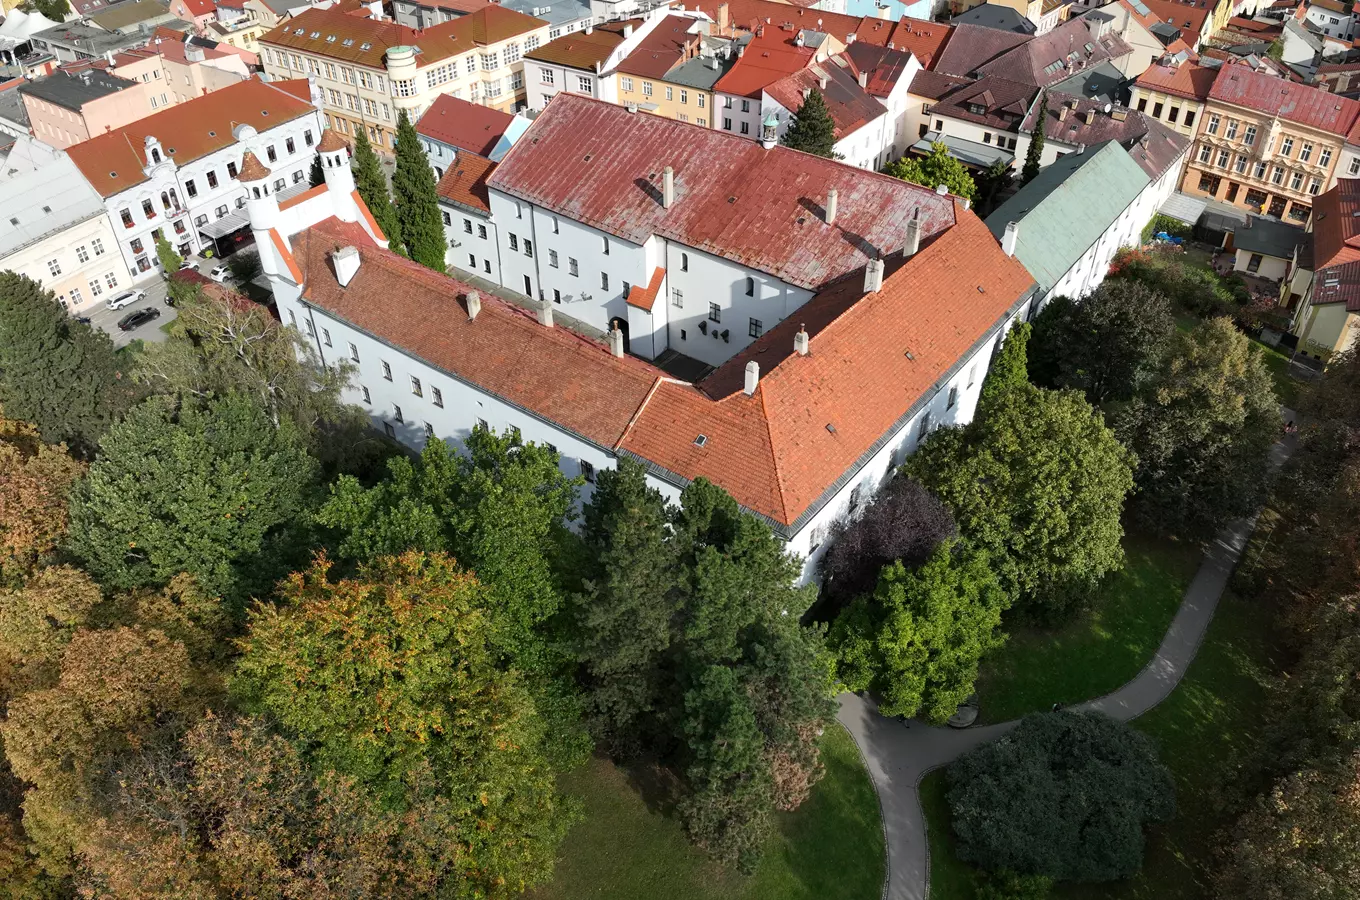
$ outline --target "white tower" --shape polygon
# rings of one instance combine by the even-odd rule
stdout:
[[[273,173],[248,149],[243,155],[238,180],[247,193],[246,210],[251,228],[259,250],[262,269],[270,276],[279,274],[280,269],[275,260],[269,232],[277,226],[280,216],[279,204],[269,180]],[[281,235],[286,244],[288,235]]]

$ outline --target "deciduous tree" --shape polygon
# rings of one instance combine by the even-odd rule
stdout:
[[[1032,334],[1032,326],[1026,322],[1016,322],[1005,336],[1001,349],[992,361],[983,382],[979,398],[979,416],[985,415],[988,407],[996,402],[998,398],[1012,388],[1029,384],[1027,361],[1028,344]]]
[[[387,179],[369,141],[364,129],[359,128],[354,135],[352,166],[356,187],[378,226],[389,242],[389,248],[404,255],[405,249],[400,221],[393,205]]]
[[[177,273],[184,260],[164,237],[157,237],[155,243],[156,255],[164,275],[167,279]]]
[[[1004,737],[965,754],[948,767],[948,797],[960,858],[988,869],[1004,869],[1024,875],[1045,875],[1062,881],[1099,882],[1131,877],[1142,867],[1145,825],[1169,820],[1175,810],[1174,789],[1170,774],[1158,760],[1156,746],[1149,737],[1102,714],[1058,712],[1029,716]]]
[[[72,485],[84,474],[85,466],[65,453],[65,447],[44,445],[35,429],[30,424],[0,417],[0,585],[20,579],[42,560],[51,554],[66,534],[68,519],[67,497]]]
[[[0,275],[0,403],[6,415],[33,423],[46,443],[66,442],[79,456],[91,456],[101,436],[135,400],[135,388],[125,376],[108,335],[68,316],[50,293],[28,277],[4,270]]]
[[[950,193],[971,201],[977,194],[976,183],[963,164],[951,156],[945,144],[938,142],[933,144],[930,153],[924,157],[904,157],[889,164],[884,169],[885,173],[894,177],[934,189],[943,183]]]
[[[788,128],[781,141],[784,146],[826,158],[836,158],[834,147],[836,142],[834,122],[827,108],[822,94],[818,90],[812,89],[796,112],[791,117]]]
[[[397,134],[396,165],[392,183],[401,235],[410,258],[435,271],[444,272],[447,246],[436,191],[436,181],[414,125],[403,108],[399,113]]]

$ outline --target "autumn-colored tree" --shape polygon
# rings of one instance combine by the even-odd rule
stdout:
[[[34,427],[26,423],[0,417],[0,584],[20,578],[42,559],[53,551],[64,537],[68,522],[67,496],[71,487],[84,473],[84,465],[70,457],[62,446],[49,446],[43,443]]]
[[[39,571],[21,587],[0,594],[0,656],[7,658],[12,665],[38,669],[58,663],[77,629],[87,624],[91,613],[102,599],[100,588],[84,571],[68,566],[52,566]]]

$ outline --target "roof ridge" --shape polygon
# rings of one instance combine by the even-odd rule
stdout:
[[[781,521],[789,521],[787,502],[785,498],[789,490],[784,478],[775,444],[774,434],[770,424],[771,418],[763,388],[758,382],[757,389],[760,395],[759,399],[761,412],[760,417],[765,429],[773,471],[777,488],[775,494],[777,498],[779,517]]]

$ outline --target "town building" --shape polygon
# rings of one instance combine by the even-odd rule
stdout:
[[[17,142],[0,170],[0,206],[5,212],[0,225],[0,268],[23,274],[44,285],[69,312],[82,313],[131,283],[128,268],[117,250],[117,238],[108,219],[102,199],[66,154],[25,136]]]
[[[203,35],[213,41],[249,52],[258,60],[258,39],[273,27],[261,20],[248,0],[219,0],[214,20],[206,24]]]
[[[217,19],[217,8],[213,0],[170,0],[170,12],[179,19],[191,23],[194,33],[201,35],[206,34],[208,26]]]
[[[1153,181],[1170,172],[1166,196],[1175,191],[1191,142],[1190,138],[1172,130],[1146,114],[1120,105],[1050,91],[1044,118],[1045,142],[1039,165],[1045,167],[1062,157],[1111,140],[1128,150],[1141,146],[1151,153],[1151,168],[1146,172]],[[1019,159],[1027,159],[1031,137],[1039,116],[1041,101],[1035,101],[1022,125],[1016,154]]]
[[[627,352],[621,329],[601,340],[568,328],[554,313],[575,311],[549,302],[525,307],[385,251],[361,209],[349,219],[328,213],[320,196],[292,207],[251,205],[251,219],[281,316],[309,338],[322,360],[349,359],[356,371],[343,397],[367,410],[375,425],[415,449],[434,437],[459,445],[475,428],[509,430],[556,450],[564,473],[582,477],[585,500],[598,472],[625,456],[643,462],[650,482],[672,500],[693,479],[705,476],[729,491],[744,509],[763,518],[804,562],[803,580],[811,580],[832,523],[859,510],[933,428],[971,419],[990,360],[1012,323],[1027,314],[1034,281],[957,199],[840,164],[572,95],[552,101],[493,174],[489,198],[505,234],[543,238],[513,252],[532,262],[590,235],[562,213],[556,234],[547,208],[520,201],[524,219],[500,205],[498,182],[524,180],[525,190],[543,190],[546,204],[570,203],[603,228],[628,231],[652,250],[618,235],[607,259],[597,241],[590,260],[653,264],[653,271],[637,283],[637,302],[671,307],[666,273],[685,276],[668,286],[683,293],[674,327],[685,327],[691,307],[728,306],[744,295],[741,281],[728,299],[722,270],[736,274],[742,255],[817,285],[790,314],[696,382]],[[816,212],[804,206],[809,191],[839,190],[840,203]],[[843,238],[850,232],[883,249],[871,259]],[[730,347],[697,331],[692,340]],[[700,316],[708,327],[739,327]]]
[[[1339,0],[1307,0],[1300,6],[1304,11],[1304,21],[1326,36],[1335,38],[1348,43],[1355,37],[1355,26],[1353,16],[1347,5]]]
[[[117,31],[107,31],[81,21],[71,21],[31,34],[30,43],[34,53],[49,55],[57,64],[101,58],[109,54],[140,46],[146,43],[147,36],[141,32],[124,33]]]
[[[99,11],[86,16],[85,22],[99,29],[111,33],[144,37],[149,29],[158,25],[181,21],[177,13],[171,11],[168,3],[163,0],[120,0]],[[174,0],[178,3],[184,0]]]
[[[1168,59],[1165,63],[1154,64],[1139,75],[1131,88],[1131,105],[1139,112],[1182,134],[1193,137],[1197,132],[1205,104],[1219,68]]]
[[[746,39],[738,40],[713,34],[709,21],[684,14],[671,13],[655,22],[648,20],[649,28],[614,67],[616,102],[634,107],[655,115],[708,127],[718,127],[719,102],[715,89],[735,67]],[[756,90],[754,102],[755,118],[759,119],[759,94]]]
[[[390,155],[395,147],[397,118],[401,110],[416,120],[442,93],[511,113],[526,106],[522,55],[547,41],[547,23],[493,4],[469,14],[420,30],[388,20],[373,19],[369,11],[313,8],[295,16],[261,38],[263,68],[271,79],[313,77],[320,88],[325,122],[349,137],[364,128],[375,147]]]
[[[417,132],[438,179],[455,160],[467,154],[498,161],[509,149],[513,142],[528,127],[528,118],[512,115],[444,95],[437,98],[416,124]]]
[[[1267,217],[1249,214],[1245,223],[1233,230],[1234,270],[1258,278],[1281,282],[1289,277],[1298,247],[1307,238],[1304,227],[1283,223]]]
[[[161,81],[151,84],[117,76],[97,67],[86,67],[72,73],[58,69],[45,78],[35,80],[19,87],[34,135],[54,147],[64,148],[143,118],[169,103],[160,101],[166,85]]]
[[[1299,349],[1324,359],[1353,346],[1360,331],[1360,180],[1343,178],[1316,199],[1317,214],[1312,222],[1311,239],[1300,248],[1308,251],[1306,260],[1295,256],[1301,278],[1294,278],[1287,289],[1301,295],[1292,322],[1292,332],[1299,337]]]
[[[720,109],[711,115],[720,117],[717,128],[752,139],[758,138],[768,113],[763,109],[765,88],[815,63],[824,62],[845,49],[848,35],[838,37],[826,32],[802,27],[791,19],[780,22],[774,19],[769,25],[760,25],[735,47],[737,55],[729,71],[716,81],[710,106],[715,100]]]
[[[243,81],[251,77],[246,62],[237,54],[188,42],[165,40],[156,38],[144,48],[126,51],[114,57],[112,73],[154,85],[163,81],[163,92],[167,99],[159,102],[161,106],[183,102]]]
[[[1188,195],[1211,197],[1250,212],[1263,213],[1285,221],[1306,225],[1311,216],[1313,201],[1332,180],[1347,135],[1360,115],[1360,103],[1322,90],[1250,71],[1246,66],[1222,66],[1212,86],[1180,190]]]
[[[1122,247],[1138,245],[1142,230],[1159,208],[1150,177],[1115,140],[1058,159],[997,208],[987,219],[987,226],[1000,241],[1004,250],[1020,260],[1039,285],[1039,307],[1054,295],[1080,299],[1103,282],[1115,253]]]
[[[322,126],[305,80],[271,83],[249,80],[212,92],[68,148],[68,154],[102,198],[127,268],[140,280],[156,272],[155,238],[163,237],[184,257],[207,250],[223,256],[249,237],[244,211],[245,192],[238,181],[243,153],[250,149],[274,168],[274,192],[304,189]]]
[[[615,72],[622,61],[645,41],[652,32],[668,18],[667,9],[663,7],[650,12],[646,17],[629,19],[598,26],[587,25],[584,30],[557,38],[525,54],[525,75],[528,109],[541,110],[552,96],[560,92],[577,93],[611,102],[619,102],[619,85]],[[677,78],[684,77],[677,71]]]

